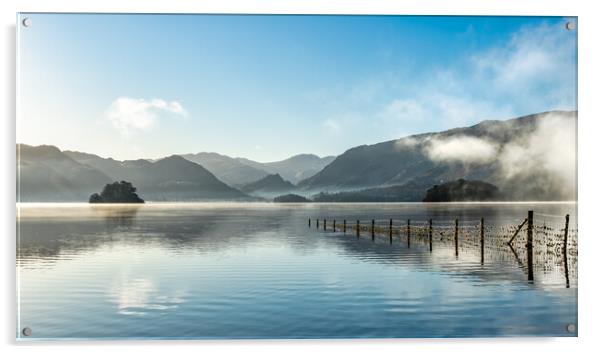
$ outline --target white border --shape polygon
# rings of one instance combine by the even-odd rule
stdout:
[[[4,352],[80,353],[84,350],[90,353],[101,353],[106,351],[127,352],[137,349],[150,353],[162,353],[174,347],[180,353],[194,353],[210,351],[241,351],[253,353],[304,353],[308,351],[328,352],[363,353],[367,350],[388,353],[403,351],[414,352],[418,350],[429,353],[456,351],[464,353],[500,353],[532,351],[551,353],[566,353],[593,351],[597,344],[600,317],[599,292],[601,237],[596,226],[600,193],[601,160],[599,155],[602,130],[599,121],[602,117],[599,85],[601,81],[599,66],[602,62],[599,35],[602,31],[599,11],[595,7],[596,2],[573,0],[398,0],[308,0],[304,1],[278,0],[197,1],[187,0],[89,0],[76,2],[72,0],[2,0],[0,16],[2,23],[2,68],[1,105],[3,112],[1,145],[3,168],[1,188],[2,251],[1,293],[2,303],[0,330]],[[544,15],[579,16],[579,226],[580,230],[579,299],[579,338],[460,339],[394,340],[264,341],[104,342],[82,343],[15,343],[15,206],[15,38],[15,17],[17,11],[26,12],[126,12],[149,13],[287,13],[388,14],[481,15]]]

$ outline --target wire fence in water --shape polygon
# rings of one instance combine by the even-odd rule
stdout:
[[[530,212],[524,220],[517,219],[513,224],[489,222],[484,218],[462,219],[358,219],[315,219],[314,224],[309,220],[308,224],[324,231],[340,232],[353,234],[358,237],[369,236],[373,240],[387,236],[392,244],[394,238],[400,238],[406,241],[409,247],[411,243],[419,243],[433,250],[433,243],[437,247],[453,247],[457,257],[460,251],[480,253],[481,261],[492,257],[514,259],[528,274],[528,279],[533,281],[533,271],[541,271],[563,277],[568,287],[577,280],[578,232],[576,223],[570,224],[569,216]]]

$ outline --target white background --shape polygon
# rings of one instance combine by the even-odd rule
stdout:
[[[179,0],[45,0],[2,0],[0,4],[2,37],[1,58],[2,82],[0,95],[2,112],[1,147],[2,171],[0,175],[2,240],[0,245],[2,270],[0,274],[1,279],[0,342],[4,353],[78,353],[129,352],[140,350],[150,354],[176,350],[180,353],[221,352],[270,353],[344,352],[349,354],[371,352],[380,354],[404,351],[434,353],[459,351],[463,353],[515,353],[524,352],[569,353],[594,351],[599,344],[600,297],[602,262],[602,239],[597,219],[601,219],[598,201],[602,198],[600,191],[601,135],[600,126],[602,95],[599,88],[600,78],[602,31],[602,13],[595,8],[596,1],[558,0],[403,0],[350,0],[346,1],[328,0],[291,1],[287,0],[205,1]],[[196,13],[318,13],[353,14],[520,15],[545,15],[578,16],[579,58],[579,234],[579,338],[460,339],[422,340],[321,340],[293,341],[283,340],[261,341],[94,342],[16,343],[15,338],[15,178],[15,20],[17,11],[34,12],[144,12],[167,13],[189,12]]]

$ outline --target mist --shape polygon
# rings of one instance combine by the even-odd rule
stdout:
[[[545,193],[556,194],[565,199],[576,200],[577,152],[576,130],[577,126],[576,114],[574,113],[569,117],[551,113],[540,119],[533,133],[514,140],[503,146],[498,158],[503,173],[502,180],[506,182],[516,181],[533,187],[537,186]]]
[[[461,136],[457,137],[437,138],[428,139],[425,149],[427,154],[432,161],[457,161],[467,163],[483,163],[491,161],[495,156],[499,148],[495,143],[483,138],[468,136]]]
[[[491,166],[495,172],[487,181],[495,184],[511,198],[523,199],[528,197],[576,200],[577,150],[577,120],[576,112],[564,113],[542,113],[532,126],[519,126],[515,123],[507,122],[496,122],[483,125],[478,131],[479,135],[432,135],[421,137],[407,137],[396,142],[396,147],[400,150],[411,148],[418,149],[433,162],[440,164],[459,164],[469,171],[474,171],[477,167]]]

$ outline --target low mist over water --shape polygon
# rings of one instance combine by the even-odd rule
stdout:
[[[571,214],[571,229],[575,228],[576,204],[314,204],[226,203],[152,204],[137,206],[66,204],[18,204],[19,222],[17,261],[19,291],[19,328],[30,327],[35,338],[302,338],[492,336],[528,335],[568,336],[567,325],[577,323],[576,253],[570,255],[568,280],[563,272],[562,261],[547,253],[535,254],[534,281],[528,281],[522,240],[515,242],[515,254],[508,248],[497,248],[495,231],[520,224],[529,210],[534,210],[536,224],[559,230],[565,214]],[[386,225],[391,217],[401,230],[401,222],[411,218],[417,226],[432,218],[435,229],[432,248],[416,234],[409,245],[403,232],[392,237],[379,233],[372,239],[369,233],[332,231],[331,221],[355,223],[376,220],[377,225]],[[468,231],[484,217],[486,226],[484,262],[478,250],[461,234],[458,254],[445,236],[455,217]],[[315,227],[315,219],[328,219],[327,230]]]

